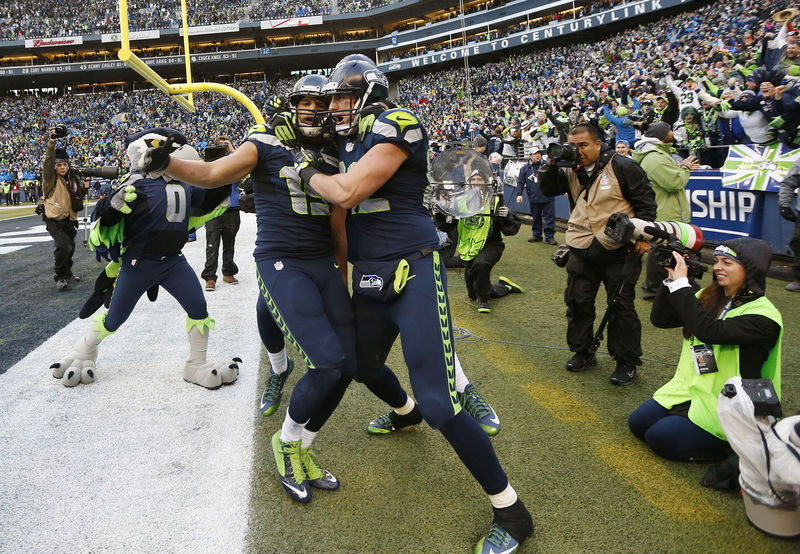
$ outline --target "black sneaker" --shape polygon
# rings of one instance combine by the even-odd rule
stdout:
[[[637,371],[636,363],[631,362],[618,361],[615,370],[610,377],[611,384],[618,386],[627,386],[632,384],[635,379]]]
[[[597,365],[596,355],[592,354],[590,355],[586,353],[577,352],[566,364],[566,369],[573,372],[580,372],[585,370],[589,367]]]
[[[480,313],[490,313],[491,311],[491,307],[487,299],[479,299],[477,303],[477,311]]]
[[[418,407],[416,404],[414,408],[410,413],[402,416],[393,410],[387,414],[374,419],[368,424],[367,429],[368,434],[375,435],[383,435],[390,434],[400,429],[421,423],[423,419]]]
[[[534,533],[534,526],[530,514],[519,498],[513,505],[506,508],[493,508],[494,517],[492,526],[488,534],[481,538],[472,552],[483,554],[498,553],[511,553],[516,551],[524,540]]]

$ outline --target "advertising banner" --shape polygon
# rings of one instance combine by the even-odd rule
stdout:
[[[70,37],[60,37],[36,39],[25,39],[25,48],[59,47],[83,44],[83,37],[79,36],[74,36]]]
[[[719,170],[699,170],[694,172],[685,190],[691,211],[691,222],[702,229],[707,240],[718,242],[743,236],[760,237],[762,225],[761,216],[763,209],[764,193],[753,190],[734,189],[723,187],[723,173]]]
[[[131,31],[128,35],[130,41],[159,39],[160,35],[160,30],[145,30],[143,31]],[[103,43],[114,42],[121,42],[121,36],[119,32],[115,33],[105,34],[101,34],[101,40]]]
[[[315,25],[321,25],[323,22],[323,16],[308,16],[310,17],[291,18],[264,20],[260,22],[261,30],[268,29],[296,27]]]
[[[240,27],[238,22],[233,23],[210,25],[190,27],[188,29],[189,36],[223,33],[239,32]],[[180,36],[184,36],[183,27],[180,30]]]

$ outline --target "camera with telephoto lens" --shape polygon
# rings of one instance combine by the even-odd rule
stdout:
[[[632,243],[642,239],[658,246],[656,257],[658,265],[665,267],[674,268],[676,262],[672,253],[676,252],[685,258],[689,277],[700,280],[709,267],[699,262],[699,251],[702,247],[704,240],[702,230],[697,226],[676,221],[652,222],[630,217],[623,212],[616,212],[609,217],[604,233],[619,244]]]
[[[546,152],[548,159],[553,161],[553,165],[557,167],[562,167],[575,169],[578,167],[580,158],[578,148],[574,145],[569,143],[561,144],[553,142],[548,146]]]
[[[118,177],[119,173],[119,166],[101,166],[103,167],[87,168],[73,168],[76,174],[83,178],[87,178],[96,177],[104,179],[114,179]]]
[[[754,404],[754,416],[759,417],[773,416],[780,419],[783,416],[779,398],[771,380],[766,378],[761,378],[757,379],[742,379],[741,384],[743,389]],[[737,393],[736,386],[730,383],[723,386],[722,394],[729,398],[735,397]]]

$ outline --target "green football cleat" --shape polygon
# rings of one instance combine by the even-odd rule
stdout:
[[[302,503],[308,503],[311,499],[311,491],[302,465],[300,451],[300,441],[282,441],[280,437],[281,430],[278,430],[272,437],[271,443],[281,483],[284,489],[291,498]]]
[[[488,534],[481,538],[474,548],[474,554],[510,554],[517,551],[519,544],[512,536],[496,523],[493,523],[491,528]]]
[[[463,407],[475,420],[486,433],[489,436],[496,436],[500,431],[500,422],[498,416],[491,406],[477,391],[473,384],[468,384],[463,393],[459,393],[459,398]]]
[[[392,433],[403,428],[421,423],[423,419],[417,405],[414,408],[409,414],[403,415],[397,414],[394,410],[371,421],[367,427],[367,433],[374,435],[383,435]]]
[[[499,283],[500,283],[510,290],[511,293],[523,293],[524,289],[519,285],[515,283],[508,278],[501,275],[498,279]]]
[[[339,480],[328,471],[322,468],[317,461],[317,453],[309,447],[300,449],[300,459],[308,481],[309,485],[316,488],[324,490],[337,490],[340,486]]]
[[[287,361],[287,370],[280,374],[273,373],[271,367],[264,391],[262,395],[260,403],[260,411],[263,416],[269,416],[276,412],[281,402],[283,389],[286,381],[293,369],[294,365],[293,361],[290,357]]]

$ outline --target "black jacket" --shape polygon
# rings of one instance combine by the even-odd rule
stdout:
[[[763,315],[747,314],[722,320],[703,309],[693,290],[689,286],[670,294],[666,286],[662,286],[655,298],[650,318],[653,325],[662,328],[670,328],[686,326],[694,331],[695,337],[708,344],[739,344],[740,373],[743,378],[754,379],[761,377],[761,369],[780,334],[780,326],[773,320]],[[760,296],[755,294],[737,296],[734,302],[734,307],[750,301]]]

